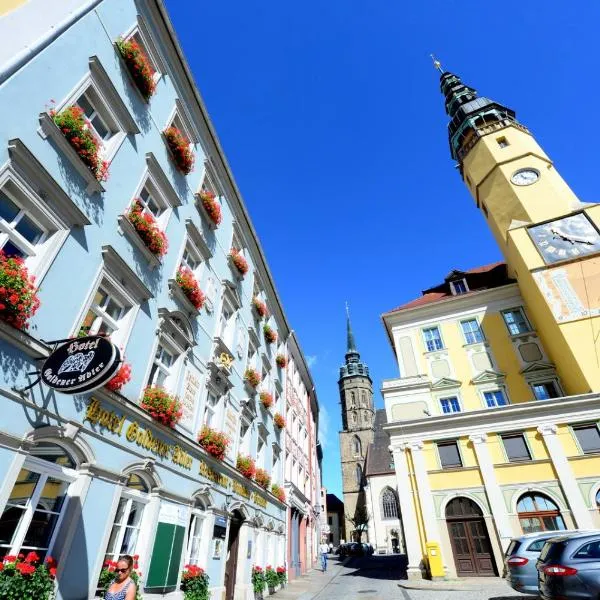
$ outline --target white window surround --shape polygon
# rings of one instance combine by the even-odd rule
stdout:
[[[189,564],[203,566],[208,550],[208,541],[211,537],[206,535],[206,531],[209,525],[206,511],[201,507],[197,505],[192,508],[188,535],[188,539],[186,551],[186,560],[185,565]]]
[[[484,334],[479,318],[474,316],[472,317],[460,319],[460,328],[466,345],[481,344],[485,343],[486,340]],[[471,325],[474,321],[476,325],[476,330]],[[465,327],[468,323],[470,326]],[[474,339],[478,337],[481,339]]]
[[[513,337],[535,332],[522,306],[515,306],[517,307],[508,308],[501,310],[502,317],[506,327],[507,327],[509,335]],[[519,331],[515,332],[511,331],[511,325],[513,325],[508,323],[506,317],[506,313],[520,313],[522,324],[527,328],[523,331]],[[519,327],[518,323],[514,323],[514,328],[515,327]]]
[[[441,332],[441,327],[437,324],[433,324],[422,328],[421,333],[426,353],[432,352],[436,352],[445,349],[445,344]],[[427,339],[426,332],[428,331],[432,331],[437,330],[437,337],[432,335],[430,340]],[[431,344],[432,348],[429,347],[428,342],[432,343]],[[438,339],[439,341],[440,347],[438,347]]]
[[[220,391],[216,388],[208,385],[202,408],[202,423],[207,425],[214,429],[221,430],[223,419],[225,401]]]
[[[470,291],[467,282],[465,278],[463,278],[458,280],[450,282],[451,291],[453,295],[458,295],[463,294]]]
[[[200,141],[200,137],[197,132],[193,121],[187,112],[182,102],[177,98],[175,101],[175,105],[165,125],[164,130],[165,130],[172,126],[177,127],[193,147]]]
[[[131,27],[121,36],[124,40],[128,40],[133,37],[137,38],[138,43],[141,43],[142,48],[148,57],[152,67],[155,71],[154,79],[157,83],[163,75],[167,73],[165,64],[160,52],[159,47],[155,42],[151,33],[144,19],[138,14],[136,23]]]
[[[460,399],[457,395],[445,395],[438,399],[440,414],[450,414],[460,412],[462,412],[462,405]],[[443,404],[446,404],[449,410],[445,412],[443,409]]]
[[[503,384],[504,378],[501,380],[495,381],[491,381],[487,383],[481,384],[476,384],[476,388],[481,402],[481,407],[487,409],[494,408],[498,408],[498,406],[494,407],[490,407],[487,405],[487,401],[485,397],[485,392],[495,392],[499,391],[503,394],[505,402],[505,406],[510,404],[510,399],[507,390],[506,386]]]

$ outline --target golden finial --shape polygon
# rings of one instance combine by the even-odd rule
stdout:
[[[442,65],[441,64],[439,60],[438,61],[434,55],[435,54],[430,54],[431,57],[433,61],[434,68],[438,70],[441,73],[443,73]]]

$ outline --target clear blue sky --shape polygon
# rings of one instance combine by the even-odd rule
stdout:
[[[259,236],[289,319],[312,366],[321,408],[325,487],[341,497],[338,433],[341,424],[337,380],[345,349],[345,301],[349,301],[358,348],[371,369],[377,407],[382,407],[381,380],[398,376],[397,366],[380,320],[380,314],[419,295],[422,290],[440,281],[453,268],[465,269],[500,259],[500,253],[449,157],[444,109],[437,75],[428,55],[436,52],[445,67],[483,94],[516,110],[518,119],[529,127],[581,200],[600,200],[597,185],[600,157],[599,81],[598,77],[600,4],[586,2],[547,3],[510,0],[500,3],[441,0],[411,3],[388,0],[308,0],[298,3],[264,0],[260,3],[231,0],[189,2],[166,0],[172,19]]]

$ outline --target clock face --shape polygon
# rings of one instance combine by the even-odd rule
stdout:
[[[600,234],[584,213],[579,213],[528,228],[529,233],[546,263],[554,263],[564,260],[571,259],[590,254],[600,252]]]
[[[525,168],[517,171],[512,175],[511,180],[514,184],[523,186],[530,185],[536,182],[539,178],[540,174],[536,169],[529,168]]]

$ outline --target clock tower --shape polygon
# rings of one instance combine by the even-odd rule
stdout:
[[[507,262],[510,275],[518,281],[529,317],[546,347],[559,375],[564,393],[570,395],[600,390],[600,205],[580,202],[528,129],[517,121],[514,110],[477,94],[475,89],[463,83],[457,75],[443,70],[439,62],[433,61],[440,74],[441,90],[445,100],[445,110],[450,119],[448,126],[450,152],[469,191],[491,230]]]

